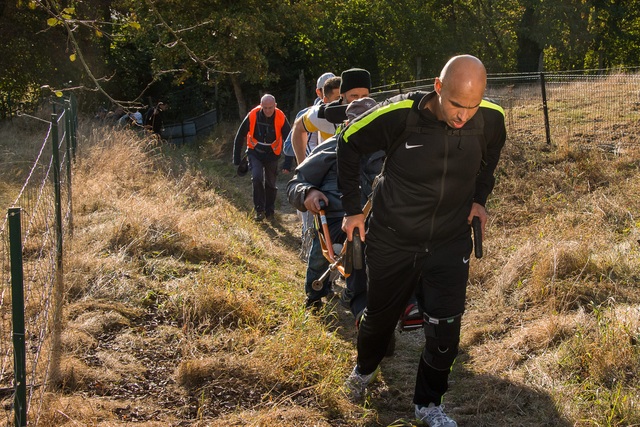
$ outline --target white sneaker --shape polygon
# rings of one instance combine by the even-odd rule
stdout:
[[[379,371],[379,367],[370,374],[366,375],[363,375],[358,372],[357,365],[352,371],[345,383],[346,392],[351,400],[355,402],[362,400],[365,395],[366,388],[376,377]]]
[[[444,413],[444,405],[437,406],[432,403],[427,406],[423,406],[415,405],[415,415],[418,420],[426,422],[429,427],[456,427],[458,426],[456,422]]]

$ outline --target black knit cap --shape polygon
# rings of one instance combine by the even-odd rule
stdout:
[[[369,91],[371,88],[371,82],[370,73],[366,70],[358,68],[352,68],[342,72],[341,77],[340,93],[342,94],[352,89],[357,88],[367,88]]]

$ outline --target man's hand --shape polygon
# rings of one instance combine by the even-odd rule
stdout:
[[[485,225],[487,221],[488,216],[485,207],[477,203],[473,203],[470,213],[467,219],[469,225],[471,225],[473,217],[475,216],[479,217],[481,225],[483,241],[485,236]]]
[[[355,214],[357,215],[346,216],[343,220],[342,229],[347,235],[348,242],[353,240],[353,230],[358,227],[360,238],[364,243],[365,239],[365,219],[364,214]]]
[[[312,187],[308,192],[305,198],[304,203],[305,208],[310,212],[314,214],[318,214],[320,209],[320,200],[324,201],[325,205],[329,205],[328,199],[322,192]]]

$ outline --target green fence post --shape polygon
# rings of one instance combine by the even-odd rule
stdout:
[[[60,378],[60,366],[61,356],[60,343],[62,328],[62,301],[64,293],[63,272],[63,245],[62,222],[60,179],[59,136],[57,120],[57,115],[53,113],[51,118],[52,128],[51,133],[52,149],[53,177],[55,204],[55,217],[56,251],[55,258],[56,262],[53,295],[53,309],[51,343],[50,381],[50,385],[57,386]]]
[[[540,73],[541,92],[542,96],[543,104],[543,111],[545,127],[546,139],[547,144],[551,144],[549,117],[547,101],[546,90],[546,83],[544,73]]]
[[[14,383],[15,387],[14,406],[14,426],[27,426],[26,374],[25,324],[24,317],[23,261],[22,254],[21,219],[20,208],[10,208],[8,212],[8,221],[9,227],[12,297],[13,344],[14,348]]]
[[[52,114],[51,120],[52,124],[51,138],[52,142],[53,183],[54,185],[55,209],[55,221],[56,239],[57,259],[62,253],[62,219],[60,177],[60,164],[59,141],[60,141],[58,123],[58,119],[56,114]]]
[[[71,145],[72,157],[75,163],[76,158],[77,146],[77,129],[78,125],[77,110],[77,99],[74,93],[70,93],[70,114],[71,132],[70,130],[71,138]]]
[[[67,205],[68,209],[68,219],[69,235],[73,236],[73,221],[72,198],[72,140],[73,124],[72,105],[70,100],[65,100],[65,107],[64,111],[65,117],[65,148],[67,161],[66,164],[67,186],[67,195],[68,201]]]

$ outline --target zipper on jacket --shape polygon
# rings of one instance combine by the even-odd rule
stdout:
[[[448,169],[449,141],[450,137],[447,131],[445,143],[445,153],[443,163],[444,163],[439,196],[437,204],[432,216],[431,221],[431,227],[430,233],[429,240],[432,240],[435,228],[435,222],[439,208],[443,200],[444,190],[445,186],[445,182]]]

